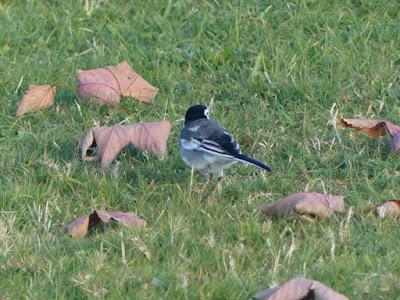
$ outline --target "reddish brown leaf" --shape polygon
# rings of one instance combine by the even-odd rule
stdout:
[[[77,92],[81,98],[87,100],[93,98],[99,104],[104,104],[110,102],[119,102],[122,97],[133,97],[142,102],[151,103],[153,98],[157,94],[158,89],[150,84],[134,71],[126,61],[124,61],[114,66],[107,66],[102,68],[84,71],[78,71],[77,80]]]
[[[69,233],[72,237],[82,237],[86,236],[87,233],[89,228],[89,217],[87,216],[83,216],[76,219],[72,222],[71,223],[64,226],[63,225],[63,229]]]
[[[322,218],[326,218],[330,216],[335,212],[344,212],[344,197],[340,196],[332,195],[328,195],[319,193],[309,192],[301,192],[289,196],[280,200],[273,204],[269,204],[261,208],[261,212],[265,214],[278,214],[285,215],[289,216],[294,214],[295,212],[301,214],[308,214],[318,216]]]
[[[56,86],[52,85],[30,85],[28,90],[23,97],[23,98],[17,109],[16,116],[19,117],[28,112],[34,110],[38,110],[47,108],[53,105],[56,91]]]
[[[123,125],[115,125],[111,127],[104,127],[92,128],[81,141],[82,159],[87,160],[100,159],[103,167],[108,166],[115,157],[121,150],[123,148],[129,144],[133,144],[137,148],[142,151],[147,151],[155,154],[161,156],[165,155],[167,151],[167,142],[171,129],[170,123],[167,121],[162,121],[158,122],[148,122],[122,126]],[[88,152],[89,148],[93,148],[94,144],[97,149],[97,155],[89,155]]]
[[[95,212],[102,222],[108,222],[112,220],[117,221],[128,227],[138,226],[139,227],[145,227],[147,222],[143,220],[136,216],[135,214],[127,212],[112,212],[96,210]]]
[[[397,153],[400,149],[400,127],[390,122],[385,120],[365,119],[340,119],[340,126],[353,128],[366,133],[372,137],[378,137],[386,134],[387,132],[391,137],[391,153]]]
[[[10,263],[11,266],[15,269],[19,270],[23,269],[21,261],[17,260],[18,259],[13,259]]]
[[[82,237],[86,236],[89,231],[93,228],[103,223],[107,223],[111,221],[116,221],[122,224],[127,227],[146,227],[146,221],[140,218],[136,214],[129,212],[111,212],[107,211],[95,210],[91,215],[79,217],[69,224],[63,226],[63,230],[69,233],[73,237]]]
[[[394,199],[385,202],[382,204],[374,208],[373,211],[376,215],[382,218],[389,217],[396,217],[400,216],[400,200],[396,200]]]
[[[321,283],[317,281],[299,277],[292,279],[288,281],[279,288],[275,287],[261,292],[256,294],[252,299],[261,300],[299,300],[303,299],[326,300],[349,300],[345,295],[340,294],[328,287]]]

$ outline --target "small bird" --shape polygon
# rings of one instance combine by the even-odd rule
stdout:
[[[250,157],[243,155],[238,144],[232,136],[227,130],[210,119],[208,113],[207,107],[203,105],[193,105],[187,111],[185,117],[184,125],[181,131],[179,146],[183,160],[188,166],[204,174],[217,175],[220,179],[223,175],[223,170],[233,165],[238,161],[255,166],[261,169],[271,172],[271,168],[259,161]]]

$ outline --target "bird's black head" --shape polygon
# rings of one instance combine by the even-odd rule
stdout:
[[[202,105],[193,105],[195,106],[191,106],[187,111],[185,115],[185,123],[193,121],[200,119],[209,119],[208,110],[206,106]]]

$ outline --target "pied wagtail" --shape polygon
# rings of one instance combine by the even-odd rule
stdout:
[[[204,174],[212,174],[222,178],[224,169],[230,167],[238,161],[255,166],[259,168],[270,172],[272,170],[266,165],[250,157],[243,155],[238,144],[232,136],[225,128],[210,120],[207,107],[203,105],[193,105],[187,111],[185,117],[184,125],[181,131],[179,146],[183,160],[190,167]]]

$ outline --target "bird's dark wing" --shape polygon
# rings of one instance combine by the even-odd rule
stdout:
[[[213,132],[209,137],[205,139],[203,143],[206,145],[211,144],[217,144],[224,151],[234,156],[241,154],[240,148],[238,144],[231,134],[225,130],[226,129],[222,127],[217,125],[218,126],[220,130],[213,131]]]
[[[181,131],[181,144],[187,149],[203,151],[227,157],[235,157],[241,153],[239,146],[231,134],[226,131],[226,129],[212,121],[203,119],[192,122]]]

